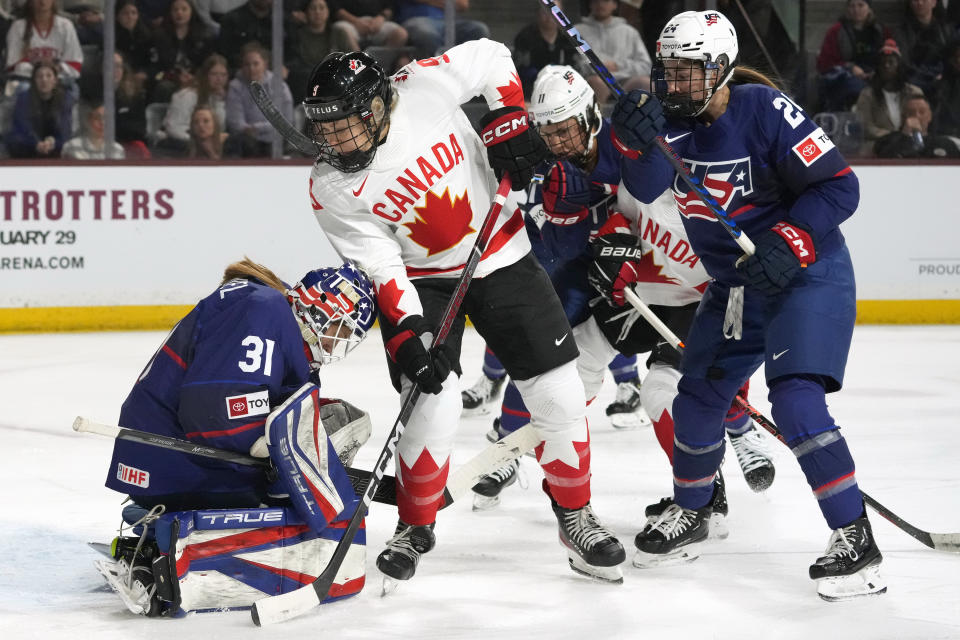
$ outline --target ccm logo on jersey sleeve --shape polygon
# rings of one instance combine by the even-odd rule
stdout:
[[[132,467],[127,466],[118,462],[117,479],[122,482],[146,489],[149,485],[149,472]]]
[[[810,166],[819,158],[835,146],[828,136],[823,132],[822,128],[818,127],[807,137],[792,147],[794,152],[806,166]]]
[[[261,391],[255,393],[233,396],[225,398],[227,410],[228,418],[232,420],[251,416],[264,415],[268,414],[270,409],[268,391]]]

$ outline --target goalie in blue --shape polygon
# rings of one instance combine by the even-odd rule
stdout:
[[[244,607],[262,597],[289,591],[309,583],[324,569],[358,501],[344,469],[371,432],[368,415],[347,402],[320,396],[318,369],[345,356],[364,339],[376,316],[370,279],[353,264],[310,271],[291,289],[268,269],[247,259],[227,266],[220,287],[197,304],[174,328],[144,369],[121,409],[120,425],[270,459],[270,469],[235,464],[117,439],[105,485],[132,498],[122,517],[135,536],[119,537],[111,547],[112,560],[101,560],[97,567],[132,612],[147,615],[175,615],[187,611]],[[329,594],[333,599],[358,593],[364,583],[365,535],[360,530]]]

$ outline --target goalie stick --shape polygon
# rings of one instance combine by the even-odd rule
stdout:
[[[312,140],[296,128],[279,112],[263,85],[255,81],[250,83],[249,90],[253,100],[265,117],[281,136],[285,140],[300,152],[308,157],[315,158],[319,155],[320,147]]]
[[[535,431],[528,425],[509,436],[489,446],[466,462],[451,474],[444,490],[441,508],[447,508],[459,499],[485,476],[531,450],[539,443]],[[78,416],[73,423],[73,429],[78,432],[91,433],[177,451],[232,463],[270,469],[269,458],[261,458],[223,449],[201,446],[189,441],[159,435],[139,430],[100,423]],[[396,481],[393,475],[385,475],[373,498],[374,502],[396,505]],[[359,496],[364,490],[373,472],[351,467],[345,467],[350,483]]]
[[[918,528],[896,515],[861,489],[861,494],[866,504],[889,522],[926,546],[936,550],[954,552],[960,552],[960,533],[931,533]],[[671,346],[682,352],[684,344],[656,315],[639,297],[631,287],[626,287],[624,291],[626,299]],[[735,402],[756,422],[786,446],[786,441],[777,426],[746,401],[742,396],[736,395]]]
[[[719,204],[711,194],[689,170],[675,151],[664,141],[662,135],[656,138],[656,146],[679,176],[721,223],[724,228],[745,253],[741,260],[755,253],[755,247],[753,243]],[[573,24],[553,0],[540,0],[550,11],[574,47],[584,56],[591,67],[604,81],[616,96],[621,96],[624,92],[615,79]]]
[[[403,400],[400,411],[374,467],[373,475],[350,521],[327,566],[317,579],[310,584],[290,592],[258,600],[251,606],[251,617],[258,626],[287,620],[305,613],[322,602],[328,593],[378,486],[382,480],[385,469],[396,449],[399,439],[421,393],[414,383]],[[476,240],[432,341],[431,348],[444,343],[456,317],[477,266],[491,236],[496,221],[511,188],[510,174],[504,174]]]

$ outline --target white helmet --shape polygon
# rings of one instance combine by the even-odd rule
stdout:
[[[720,12],[713,10],[700,12],[688,11],[674,16],[662,30],[657,41],[656,52],[657,60],[653,70],[653,83],[656,95],[662,101],[667,112],[676,116],[691,117],[699,115],[706,107],[711,97],[728,82],[738,58],[738,44],[736,32],[731,22]],[[669,94],[665,74],[667,62],[672,59],[694,60],[702,63],[704,71],[704,87],[691,87],[692,91]],[[700,99],[694,99],[692,93],[700,94]]]
[[[538,73],[533,86],[530,101],[530,120],[537,129],[544,125],[561,122],[575,117],[581,129],[582,142],[585,154],[593,144],[593,140],[601,128],[601,113],[592,88],[582,76],[572,67],[563,65],[547,65]]]

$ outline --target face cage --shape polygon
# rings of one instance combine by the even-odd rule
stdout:
[[[327,365],[342,359],[363,341],[366,332],[353,317],[339,313],[330,319],[310,305],[306,305],[295,298],[292,305],[301,330],[301,334],[313,358],[310,363],[311,369],[317,369],[322,365]],[[350,332],[345,338],[340,336],[344,327],[349,328]],[[323,348],[323,344],[332,345],[329,353]]]
[[[537,132],[541,135],[547,145],[552,160],[563,159],[569,160],[582,168],[586,162],[592,140],[588,123],[587,123],[584,115],[580,114],[566,119],[560,122],[566,122],[572,118],[575,118],[574,126],[567,125],[559,135],[553,134],[549,137],[558,141],[555,145],[565,150],[578,148],[582,151],[559,153],[554,153],[553,147],[541,133],[542,127],[560,124],[558,123],[545,123],[541,125],[536,125]]]
[[[310,137],[319,145],[320,149],[318,156],[319,160],[332,166],[339,171],[346,173],[354,173],[366,168],[372,163],[378,146],[381,133],[388,119],[388,115],[383,118],[378,126],[374,126],[373,113],[366,109],[362,114],[350,114],[360,117],[360,122],[353,125],[349,124],[350,116],[333,121],[311,120]],[[338,138],[341,144],[364,138],[373,142],[369,150],[356,149],[346,153],[339,152],[334,145],[328,142],[322,132],[321,125],[325,122],[342,122],[349,123],[343,129],[337,128],[337,132],[348,130],[350,135],[346,138]]]
[[[688,80],[674,82],[678,90],[674,93],[669,93],[669,86],[666,76],[666,68],[663,60],[657,60],[652,69],[652,83],[655,94],[662,104],[666,112],[670,115],[681,117],[696,117],[703,112],[713,95],[716,87],[720,80],[720,68],[716,62],[706,61],[694,61],[702,64],[704,74],[702,87],[694,87],[696,81],[692,78]],[[696,93],[702,93],[703,97],[697,100],[692,97]]]

